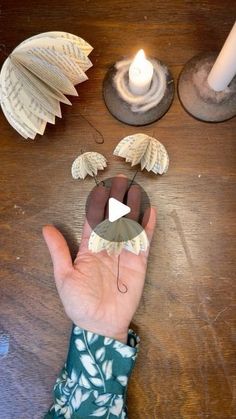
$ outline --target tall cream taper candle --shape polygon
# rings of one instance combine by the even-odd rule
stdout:
[[[212,68],[210,72],[207,80],[209,85],[213,90],[217,91],[221,91],[225,89],[229,84],[235,75],[236,73],[236,21],[234,25],[229,34],[221,51],[217,58],[215,63]]]

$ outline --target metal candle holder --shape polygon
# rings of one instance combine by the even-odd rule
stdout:
[[[216,53],[205,53],[196,56],[186,63],[180,75],[178,83],[178,90],[179,98],[186,111],[199,120],[210,122],[221,122],[229,119],[236,115],[236,75],[227,88],[220,92],[214,91],[209,85],[207,81],[208,76],[215,62],[217,55]]]
[[[103,86],[103,95],[106,106],[112,115],[122,122],[131,125],[138,126],[150,124],[159,119],[167,112],[173,100],[174,94],[174,83],[172,75],[166,66],[159,60],[149,58],[153,66],[153,78],[149,89],[147,93],[143,95],[136,95],[132,93],[129,87],[129,68],[132,61],[131,59],[124,59],[115,63],[108,71],[104,79]]]

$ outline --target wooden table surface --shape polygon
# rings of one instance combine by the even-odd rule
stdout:
[[[235,1],[225,0],[175,1],[136,0],[106,0],[28,1],[2,0],[0,15],[1,62],[20,42],[34,34],[51,30],[67,31],[81,36],[95,47],[91,57],[94,67],[88,71],[89,80],[79,86],[79,98],[72,98],[73,107],[62,106],[63,118],[47,128],[44,137],[37,136],[36,141],[24,141],[9,125],[0,113],[1,197],[0,203],[1,211],[0,235],[1,277],[0,328],[1,332],[0,385],[0,419],[40,419],[50,405],[52,387],[66,356],[70,323],[63,311],[54,283],[51,262],[41,234],[42,225],[53,222],[65,233],[74,255],[80,238],[86,198],[94,184],[92,178],[80,183],[73,180],[70,173],[71,164],[82,148],[104,153],[110,162],[103,176],[110,177],[122,172],[131,177],[134,171],[120,159],[112,157],[112,151],[119,140],[128,134],[143,132],[155,136],[163,142],[170,154],[170,167],[167,175],[157,178],[146,173],[139,174],[137,180],[145,189],[159,213],[158,223],[151,251],[145,289],[139,309],[133,321],[133,328],[139,333],[142,342],[139,357],[129,386],[128,401],[130,419],[183,419],[208,418],[221,419],[236,418],[235,407],[236,373],[234,348],[235,340],[235,240],[235,150],[236,118],[220,124],[203,123],[194,119],[183,110],[176,94],[172,107],[161,120],[149,126],[137,128],[121,124],[109,114],[102,100],[102,82],[108,66],[124,55],[132,55],[140,48],[164,61],[172,71],[176,81],[185,62],[199,52],[219,50],[235,20]],[[100,130],[105,144],[97,144],[100,138],[96,130]]]

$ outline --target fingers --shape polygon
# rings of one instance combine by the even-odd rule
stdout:
[[[114,178],[113,179],[110,192],[110,197],[112,197],[116,199],[121,202],[122,202],[124,197],[127,190],[128,184],[128,178],[125,176],[121,174],[119,175],[118,175]]]
[[[84,224],[79,252],[83,251],[88,249],[88,242],[92,231],[98,224],[104,220],[105,214],[105,210],[110,190],[100,184],[98,187],[94,188],[89,197],[89,201],[86,210],[86,218]]]
[[[90,225],[87,220],[86,218],[84,224],[83,229],[81,241],[79,248],[79,252],[87,251],[88,249],[88,244],[90,236],[92,232],[92,229]],[[75,264],[75,261],[74,262]]]
[[[91,233],[95,228],[104,218],[108,216],[108,212],[107,203],[110,196],[122,202],[126,199],[127,205],[131,208],[131,212],[128,214],[128,218],[138,221],[140,212],[141,200],[141,188],[137,185],[132,185],[127,192],[128,180],[124,175],[118,175],[113,180],[110,190],[103,186],[97,186],[91,194],[87,209],[87,217],[85,221],[82,236],[79,252],[86,251],[88,250],[88,244]],[[156,210],[153,208],[148,208],[144,214],[142,225],[146,232],[149,242],[151,242],[156,222]]]
[[[52,259],[55,277],[58,286],[58,281],[61,282],[64,276],[66,276],[72,267],[72,262],[71,257],[68,246],[66,241],[62,235],[55,227],[51,225],[43,226],[43,236],[45,240],[49,250]]]
[[[86,209],[86,213],[87,219],[92,229],[94,229],[104,218],[105,209],[109,195],[109,189],[101,185],[100,184],[99,186],[94,188],[91,193],[89,197],[89,201]]]
[[[153,207],[149,207],[151,208],[147,208],[144,214],[142,224],[143,228],[144,228],[148,238],[150,244],[151,242],[156,224],[157,217],[157,213],[155,208]]]
[[[123,202],[127,189],[128,185],[128,181],[127,177],[121,174],[113,178],[111,187],[110,191],[110,195],[109,198],[113,197],[114,198],[121,202]],[[106,210],[106,219],[108,216],[108,207]]]
[[[127,200],[127,204],[131,209],[131,211],[126,217],[136,221],[140,220],[139,219],[140,210],[141,200],[141,191],[139,186],[137,185],[132,185],[128,191]]]

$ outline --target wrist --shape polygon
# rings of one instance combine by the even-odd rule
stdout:
[[[75,326],[91,332],[91,333],[95,333],[101,336],[102,336],[116,340],[117,340],[125,344],[127,344],[128,334],[129,328],[127,328],[123,330],[114,330],[112,327],[111,329],[106,327],[97,327],[93,325],[87,324],[83,324],[80,322],[73,322]]]
[[[115,334],[112,336],[107,336],[110,337],[115,340],[117,340],[125,344],[127,344],[128,336],[128,329],[127,332],[126,332],[119,334]]]

